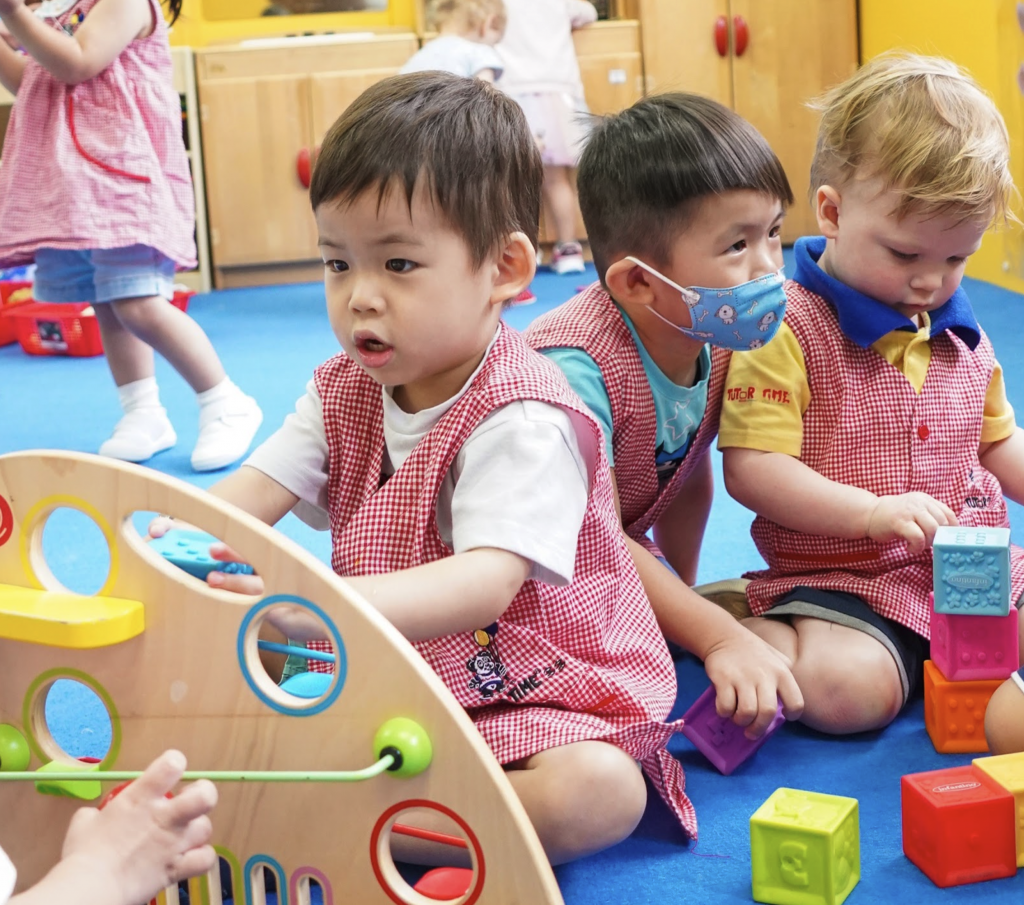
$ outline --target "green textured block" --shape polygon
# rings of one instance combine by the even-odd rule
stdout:
[[[44,774],[41,778],[35,781],[36,790],[41,794],[53,795],[91,801],[99,799],[102,793],[102,788],[99,780],[61,780],[53,781],[45,779],[45,773],[50,772],[79,772],[86,774],[97,771],[99,764],[89,764],[81,763],[71,764],[55,762],[51,762],[38,769],[36,774]]]
[[[858,803],[856,799],[785,788],[780,788],[773,793],[751,817],[752,894],[755,901],[772,905],[841,905],[860,879],[860,849]]]

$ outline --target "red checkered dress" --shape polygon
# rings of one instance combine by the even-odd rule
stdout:
[[[964,526],[1008,527],[1007,509],[998,480],[980,465],[978,455],[984,402],[995,361],[991,345],[985,335],[973,352],[950,331],[932,338],[930,366],[920,395],[900,371],[871,349],[862,349],[842,334],[834,309],[826,300],[795,283],[788,282],[786,320],[803,349],[811,398],[803,419],[802,462],[828,479],[883,495],[924,491],[949,506]],[[793,531],[758,516],[751,533],[769,568],[746,576],[754,579],[746,591],[753,612],[760,614],[797,585],[850,592],[864,598],[880,615],[901,623],[927,639],[930,635],[928,597],[932,584],[931,550],[910,557],[903,541],[878,544],[868,539],[850,540],[815,536]],[[1011,581],[1014,600],[1024,591],[1024,550],[1011,548]]]
[[[195,266],[194,220],[195,210],[191,177],[183,142],[180,100],[173,86],[168,31],[158,0],[151,0],[155,25],[152,36],[132,41],[105,70],[75,87],[62,83],[31,58],[27,62],[7,130],[0,169],[0,264],[29,263],[40,247],[76,250],[117,248],[140,244],[155,248],[183,267]],[[54,27],[72,32],[100,0],[82,0],[56,20],[45,20]]]
[[[629,329],[610,296],[597,282],[579,295],[533,322],[525,332],[526,341],[536,349],[564,347],[579,348],[592,357],[600,369],[608,392],[613,422],[612,442],[616,483],[625,531],[635,540],[660,557],[660,552],[646,534],[676,496],[681,486],[717,434],[722,396],[730,355],[727,350],[712,349],[712,362],[705,413],[689,451],[671,479],[659,493],[656,457],[657,422],[654,401],[642,362]]]
[[[688,834],[696,835],[696,817],[684,790],[683,769],[664,747],[681,723],[664,723],[677,695],[674,667],[617,524],[608,471],[601,453],[578,542],[574,580],[565,588],[528,580],[497,623],[478,632],[446,636],[414,645],[468,712],[500,762],[510,763],[552,747],[597,738],[617,745],[640,762]],[[504,327],[471,387],[416,447],[401,468],[380,486],[384,444],[381,388],[349,358],[339,354],[317,369],[314,379],[322,400],[329,451],[328,499],[333,541],[332,566],[341,575],[379,574],[409,568],[452,555],[437,531],[435,506],[440,487],[462,445],[489,413],[523,398],[547,402],[584,415],[601,450],[599,430],[554,364],[532,351],[514,331]]]

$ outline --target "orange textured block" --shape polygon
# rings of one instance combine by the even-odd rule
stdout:
[[[901,782],[903,851],[939,888],[1014,876],[1017,869],[1014,803],[1013,796],[983,771],[971,765],[903,776]]]
[[[999,679],[951,682],[945,678],[932,661],[926,660],[924,666],[925,722],[927,731],[937,751],[941,753],[984,753],[988,751],[984,730],[984,716],[990,697],[1003,682]]]

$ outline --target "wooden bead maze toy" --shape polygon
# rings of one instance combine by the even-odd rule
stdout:
[[[554,876],[528,818],[497,761],[446,687],[401,635],[324,564],[270,527],[189,485],[141,467],[70,452],[28,452],[0,456],[0,786],[0,843],[19,867],[19,889],[33,885],[57,861],[70,816],[171,747],[183,750],[194,773],[222,771],[213,819],[215,847],[230,871],[232,898],[239,905],[265,905],[265,875],[275,874],[278,905],[310,905],[312,885],[324,904],[436,903],[402,880],[390,852],[393,829],[431,832],[431,815],[455,830],[440,834],[469,853],[474,873],[467,889],[446,899],[452,903],[562,903]],[[133,512],[165,512],[215,535],[243,555],[264,579],[265,595],[257,599],[214,589],[155,555],[132,524]],[[270,676],[260,661],[259,634],[269,608],[280,602],[303,606],[323,621],[337,665],[325,691],[314,698],[287,694]],[[45,561],[41,535],[48,517],[59,507],[75,508],[96,522],[110,548],[110,572],[96,596],[77,596],[62,588]],[[46,724],[45,697],[58,679],[76,680],[97,695],[110,715],[111,743],[100,764],[84,765],[62,749]],[[218,870],[189,884],[192,904],[221,905]],[[175,905],[178,889],[161,892],[159,905]]]

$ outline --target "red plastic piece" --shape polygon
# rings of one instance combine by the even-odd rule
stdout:
[[[930,430],[927,425],[921,424],[918,429],[918,435],[921,440],[926,440],[930,434]]]
[[[103,354],[102,341],[98,323],[89,304],[46,303],[30,302],[3,310],[0,314],[0,323],[5,322],[13,326],[16,337],[26,353],[34,355],[65,355],[75,357],[88,357]],[[187,310],[189,300],[194,292],[175,292],[171,304],[183,311]]]
[[[990,699],[1003,680],[997,679],[949,682],[930,659],[924,663],[924,702],[926,728],[936,750],[941,753],[984,753],[989,751],[984,731],[984,715]]]
[[[414,890],[429,899],[447,901],[457,900],[464,896],[469,890],[473,882],[473,870],[464,868],[442,867],[430,870],[415,884]]]
[[[940,888],[1014,876],[1017,869],[1014,797],[982,771],[972,765],[960,767],[903,776],[901,782],[903,849],[906,856]]]
[[[749,31],[748,26],[743,16],[738,15],[733,18],[734,52],[737,57],[742,57],[749,44]]]
[[[714,35],[716,49],[720,57],[727,57],[729,46],[728,21],[725,16],[720,16],[715,20]]]

